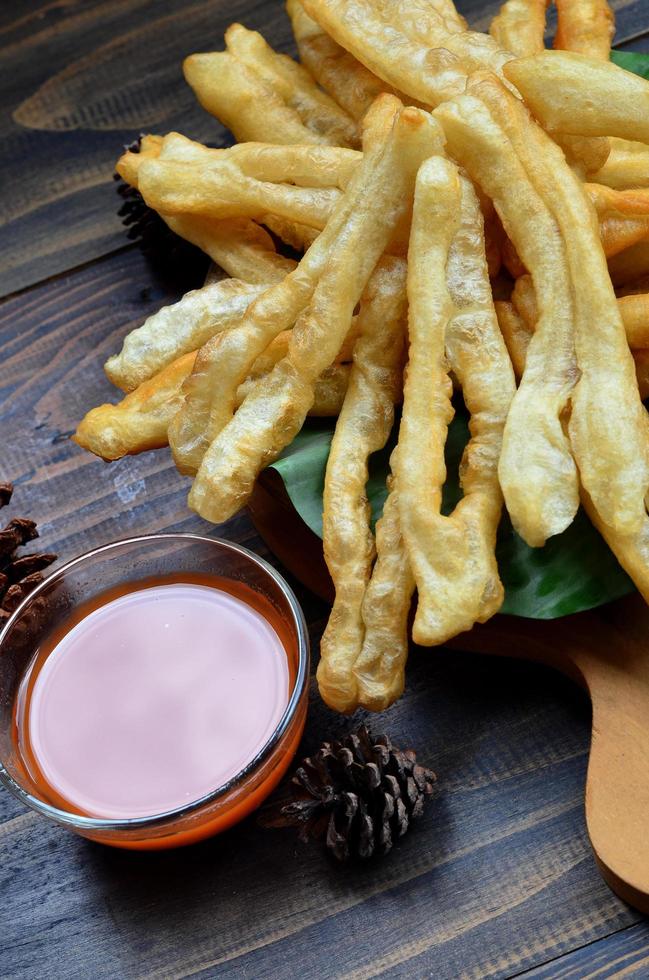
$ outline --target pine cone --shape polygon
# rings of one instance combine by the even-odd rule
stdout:
[[[280,803],[266,811],[259,821],[266,827],[298,827],[300,840],[324,839],[327,848],[337,860],[364,859],[388,853],[395,842],[407,832],[411,821],[422,814],[425,797],[431,795],[436,777],[432,771],[416,764],[416,755],[412,750],[402,751],[393,746],[387,735],[373,736],[363,724],[357,731],[331,743],[324,742],[315,755],[304,760],[291,779],[291,801]]]
[[[35,522],[21,518],[13,518],[0,533],[0,628],[20,603],[43,579],[42,571],[56,560],[57,555],[46,553],[36,553],[19,556],[16,550],[39,536]],[[0,508],[9,503],[13,492],[13,486],[9,483],[1,483],[0,488]]]
[[[124,201],[117,213],[127,230],[127,236],[130,240],[139,242],[141,249],[157,272],[185,289],[197,288],[203,284],[209,265],[209,258],[203,251],[174,233],[157,213],[147,205],[138,190],[124,182],[117,173],[113,175],[117,185],[117,192]],[[141,141],[141,136],[123,149],[136,153],[140,152]]]

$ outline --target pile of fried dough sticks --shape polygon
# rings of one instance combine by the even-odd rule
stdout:
[[[437,645],[495,614],[504,599],[494,550],[503,501],[515,529],[533,547],[568,528],[581,504],[644,596],[649,599],[649,424],[642,398],[649,394],[649,286],[649,194],[649,83],[609,62],[614,20],[604,0],[559,0],[555,50],[544,50],[545,0],[507,0],[486,34],[471,31],[449,0],[287,0],[301,63],[274,51],[258,33],[232,24],[224,52],[193,54],[184,63],[185,76],[202,106],[229,127],[239,142],[228,149],[210,149],[175,133],[144,137],[139,152],[125,152],[116,169],[175,232],[202,248],[231,278],[209,283],[147,319],[105,364],[109,379],[126,393],[122,401],[90,410],[74,438],[105,460],[169,444],[179,471],[194,477],[188,504],[206,519],[222,523],[246,503],[258,473],[292,441],[308,415],[337,416],[324,489],[324,551],[337,594],[321,646],[318,680],[324,701],[339,711],[385,709],[403,691],[410,603],[418,595],[412,635],[418,644]],[[470,437],[461,465],[463,497],[450,515],[441,512],[445,445],[455,387],[470,413]],[[400,401],[403,409],[384,511],[373,535],[366,492],[369,456],[386,444]],[[302,254],[300,262],[276,252],[268,230]]]

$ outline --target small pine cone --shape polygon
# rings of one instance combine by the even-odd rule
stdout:
[[[123,202],[117,213],[127,230],[127,237],[132,241],[137,241],[156,272],[161,274],[186,290],[198,287],[203,284],[209,265],[209,258],[202,250],[174,233],[157,213],[147,205],[138,190],[124,182],[118,174],[113,174],[117,185],[116,189]],[[140,153],[141,136],[123,149],[135,153]]]
[[[38,537],[36,522],[22,518],[13,518],[0,533],[0,628],[20,603],[43,579],[42,571],[55,561],[57,556],[49,553],[17,554],[17,549]],[[0,508],[11,500],[13,489],[11,484],[0,484]]]
[[[387,735],[373,737],[364,725],[356,731],[332,743],[324,742],[314,756],[305,759],[290,781],[291,800],[271,806],[259,820],[266,827],[298,827],[300,840],[324,839],[327,848],[337,860],[364,859],[388,853],[395,842],[407,832],[411,821],[421,815],[425,798],[431,795],[436,777],[432,771],[417,764],[413,750],[402,751],[393,746]]]

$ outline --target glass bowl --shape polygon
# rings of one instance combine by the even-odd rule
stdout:
[[[144,535],[111,543],[88,552],[57,569],[22,602],[0,632],[0,781],[25,805],[77,834],[113,846],[136,849],[159,849],[187,845],[224,831],[253,811],[278,784],[295,754],[306,721],[309,669],[309,640],[303,613],[289,585],[266,561],[239,545],[227,541],[180,533]],[[202,573],[241,582],[260,593],[273,606],[281,623],[292,683],[289,702],[279,724],[258,753],[236,776],[190,804],[157,815],[127,819],[108,819],[83,816],[51,804],[32,781],[16,752],[14,707],[19,687],[38,647],[48,634],[69,618],[79,606],[117,586],[180,573]]]

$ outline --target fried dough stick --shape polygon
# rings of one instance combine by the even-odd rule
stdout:
[[[195,54],[185,59],[183,66],[185,78],[202,106],[229,128],[240,142],[254,140],[293,144],[325,143],[335,145],[354,146],[358,141],[357,127],[352,117],[318,86],[307,70],[286,55],[275,52],[257,32],[250,31],[238,24],[233,24],[226,33],[227,51]]]
[[[265,181],[276,182],[287,179],[300,186],[345,187],[360,160],[360,154],[355,151],[326,146],[277,146],[273,144],[245,143],[223,150],[210,149],[172,132],[163,138],[155,137],[155,152],[139,153],[128,151],[118,160],[117,170],[126,182],[137,188],[139,169],[145,158],[152,156],[170,160],[198,163],[219,161],[234,164],[243,175]],[[267,281],[267,275],[262,279],[254,272],[256,256],[238,248],[242,228],[257,229],[257,236],[262,236],[260,247],[270,254],[274,247],[269,236],[249,219],[217,219],[198,214],[171,214],[159,213],[163,220],[178,234],[200,247],[230,274],[246,281]],[[319,235],[320,228],[311,228],[291,219],[264,212],[262,204],[258,219],[292,247],[303,250]],[[292,268],[289,260],[277,255],[273,263],[286,275]],[[234,261],[238,263],[233,272],[225,263]],[[253,245],[255,236],[249,232],[247,237]]]
[[[162,137],[143,137],[141,152],[127,151],[119,158],[116,168],[125,181],[137,187],[139,168],[146,159],[154,158],[217,167],[233,164],[245,175],[261,181],[294,184],[304,187],[346,187],[361,159],[360,151],[329,145],[308,146],[281,145],[265,142],[248,142],[234,145],[226,149],[209,147],[175,132],[171,132]]]
[[[635,293],[627,296],[617,298],[617,303],[625,331],[627,342],[632,351],[649,349],[649,293]],[[533,284],[530,277],[526,275],[517,279],[512,295],[512,301],[518,313],[523,317],[529,331],[534,331],[538,314],[537,310]]]
[[[532,287],[524,282],[530,278],[526,276],[518,280],[512,298],[513,302],[495,302],[500,327],[512,361],[517,379],[523,374],[529,341],[536,327],[537,311]],[[641,400],[646,400],[649,396],[649,294],[636,294],[617,299],[627,334],[627,341],[636,344],[644,343],[644,346],[635,346],[632,351],[638,388]]]
[[[592,58],[608,62],[610,57],[611,44],[615,31],[614,13],[606,0],[555,0],[557,11],[557,29],[553,45],[555,49],[560,49],[576,52]],[[520,52],[526,54],[535,52]]]
[[[280,280],[291,271],[295,264],[292,260],[277,254],[272,239],[265,230],[248,218],[212,219],[199,215],[182,214],[173,216],[164,214],[159,215],[175,233],[200,248],[229,275],[248,283],[272,283]],[[125,181],[134,187],[138,188],[138,171],[144,159],[158,157],[162,151],[163,139],[159,137],[144,136],[139,154],[127,150],[117,161],[116,170]]]
[[[415,199],[408,276],[410,349],[400,433],[397,470],[400,521],[418,591],[418,605],[412,633],[416,643],[436,645],[496,613],[504,596],[495,558],[495,542],[502,504],[497,472],[504,426],[515,388],[511,363],[496,320],[487,270],[480,207],[471,183],[446,162],[432,158],[419,172]],[[452,413],[448,369],[452,369],[462,387],[471,416],[471,438],[463,457],[461,468],[464,497],[449,517],[441,515],[442,490],[446,475],[443,449]]]
[[[573,302],[565,250],[557,224],[531,183],[503,129],[493,120],[484,103],[471,94],[439,107],[434,113],[444,127],[450,154],[464,166],[472,178],[493,201],[507,233],[533,277],[539,308],[538,328],[531,341],[524,374],[511,406],[505,429],[499,468],[500,482],[513,525],[529,545],[540,546],[551,535],[560,533],[571,523],[578,508],[578,478],[569,442],[562,425],[562,417],[577,379],[573,332]]]
[[[608,263],[611,280],[616,288],[628,290],[632,284],[649,277],[649,241],[641,241],[613,256]]]
[[[593,173],[591,179],[595,182],[620,190],[649,187],[649,144],[610,137],[610,153],[600,169]]]
[[[190,506],[208,519],[218,523],[230,517],[248,498],[259,470],[273,460],[298,432],[313,399],[313,381],[335,358],[348,331],[355,306],[397,226],[409,211],[415,174],[422,160],[441,147],[441,131],[429,114],[411,107],[399,111],[377,157],[365,152],[360,177],[358,206],[354,206],[343,222],[310,303],[294,327],[287,357],[273,369],[265,386],[264,397],[247,398],[230,423],[219,433],[204,457],[189,497]]]
[[[415,583],[402,534],[399,513],[398,484],[395,475],[398,449],[394,449],[390,459],[391,474],[388,478],[388,493],[382,515],[376,526],[376,559],[362,603],[362,617],[364,629],[363,646],[354,666],[358,695],[358,705],[372,711],[383,711],[402,694],[405,682],[405,669],[408,653],[408,619]]]
[[[500,50],[492,39],[469,31],[448,32],[439,17],[433,18],[434,8],[427,4],[425,15],[420,19],[418,11],[410,10],[410,5],[392,4],[388,9],[393,21],[387,21],[383,4],[374,4],[368,0],[302,0],[309,16],[319,24],[325,32],[384,82],[422,104],[434,106],[463,92],[468,74],[473,68],[488,65],[500,72],[504,63],[513,56]],[[414,35],[402,24],[402,17]]]
[[[599,238],[596,215],[580,183],[566,163],[562,152],[532,120],[522,103],[511,96],[493,75],[471,81],[471,88],[484,100],[512,143],[534,185],[555,218],[562,232],[575,301],[574,338],[580,376],[571,395],[571,410],[568,431],[581,482],[604,522],[622,533],[635,533],[645,518],[645,499],[649,486],[649,448],[646,413],[639,396],[633,362]]]
[[[296,110],[304,124],[315,133],[324,135],[333,144],[341,146],[353,146],[358,144],[358,131],[354,119],[325,92],[320,89],[307,70],[287,55],[276,53],[259,32],[246,29],[242,24],[233,23],[225,32],[226,49],[241,63],[254,72],[282,98],[288,106]]]
[[[169,439],[176,464],[182,473],[196,473],[207,448],[232,418],[237,389],[247,376],[254,361],[283,329],[290,329],[309,302],[318,281],[329,260],[329,254],[346,224],[362,211],[364,204],[364,189],[367,179],[382,151],[383,139],[401,105],[393,96],[381,96],[365,120],[367,142],[362,165],[356,172],[323,231],[309,248],[296,269],[283,280],[264,293],[247,311],[243,330],[223,335],[203,348],[184,387],[185,401],[169,428]]]
[[[362,119],[376,97],[386,91],[391,91],[390,87],[370,71],[329,36],[306,12],[300,0],[287,0],[286,7],[291,23],[301,61],[323,89],[327,92],[356,120]],[[398,92],[392,92],[401,98]]]
[[[229,51],[194,54],[186,58],[183,63],[184,77],[201,106],[230,130],[238,141],[271,141],[282,144],[336,144],[335,138],[315,132],[305,125],[296,109],[288,105],[272,86],[267,83],[254,71],[239,61]]]
[[[129,393],[118,404],[103,404],[89,411],[79,425],[73,439],[79,445],[106,460],[113,460],[168,445],[168,426],[182,400],[182,384],[193,368],[196,352],[191,352],[183,355]],[[350,370],[347,364],[332,365],[316,382],[314,403],[309,414],[316,417],[336,416],[341,408]],[[240,404],[254,385],[263,382],[264,374],[251,376],[238,389],[236,403]]]
[[[511,52],[518,57],[537,53],[545,48],[544,39],[546,19],[547,0],[506,0],[500,8],[498,13],[491,22],[489,32],[501,47]]]
[[[159,212],[170,215],[195,214],[212,218],[248,217],[259,220],[269,213],[319,229],[323,228],[341,193],[336,187],[302,187],[259,180],[245,175],[232,163],[217,159],[200,163],[189,163],[165,159],[161,156],[156,159],[147,159],[141,165],[138,176],[138,188],[148,206]]]
[[[130,332],[125,338],[120,353],[109,358],[105,365],[105,373],[116,386],[126,391],[132,390],[183,354],[195,351],[212,337],[240,322],[251,303],[264,292],[265,286],[250,285],[234,279],[225,279],[186,293],[177,303],[164,307],[147,319],[143,325]]]
[[[649,83],[644,79],[609,62],[604,63],[574,52],[560,51],[547,51],[508,62],[503,68],[504,75],[522,95],[527,106],[547,132],[566,132],[586,136],[608,136],[649,143]]]
[[[405,338],[406,300],[406,262],[400,259],[386,258],[378,266],[369,283],[362,300],[359,318],[360,334],[354,350],[353,364],[346,395],[336,426],[327,463],[324,488],[323,538],[324,554],[335,588],[335,600],[321,643],[317,676],[321,696],[330,707],[342,712],[353,711],[358,705],[357,684],[353,669],[361,650],[364,632],[361,608],[375,553],[375,542],[370,527],[370,506],[366,496],[369,456],[385,445],[394,422],[394,408],[402,383],[402,358]]]

